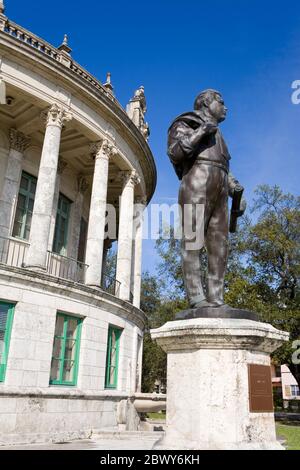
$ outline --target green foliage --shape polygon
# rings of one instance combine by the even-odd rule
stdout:
[[[142,391],[146,393],[154,391],[154,385],[156,380],[165,381],[166,377],[166,354],[156,343],[152,341],[149,333],[144,334],[143,362],[142,385]]]
[[[247,244],[246,251],[249,257],[251,263],[255,269],[255,281],[262,281],[273,287],[275,293],[282,302],[296,299],[297,291],[299,295],[299,287],[298,283],[300,272],[300,198],[289,194],[285,194],[276,186],[272,188],[266,185],[257,187],[256,192],[257,197],[254,203],[253,210],[259,212],[259,217],[257,223],[251,226],[246,238]]]
[[[287,364],[300,386],[300,366],[292,363],[292,357],[294,350],[292,346],[293,341],[300,338],[300,299],[299,286],[300,264],[300,198],[289,194],[284,194],[278,186],[270,187],[265,184],[257,188],[252,212],[258,213],[258,218],[254,224],[247,220],[239,235],[236,247],[237,254],[243,257],[243,266],[238,273],[231,272],[232,279],[228,286],[227,301],[235,307],[237,301],[246,308],[257,311],[265,321],[272,323],[276,327],[290,332],[290,340],[274,353],[273,359],[276,364]]]
[[[141,303],[140,308],[146,313],[148,321],[148,328],[152,323],[152,318],[156,313],[160,305],[161,301],[161,287],[158,278],[149,274],[149,272],[144,272],[142,277],[141,294]]]
[[[166,296],[170,298],[185,297],[183,278],[181,264],[181,256],[180,249],[181,241],[175,238],[174,228],[169,226],[168,230],[164,229],[156,243],[156,249],[161,259],[161,260],[158,266],[158,274],[161,284]],[[165,232],[170,233],[169,238],[165,238]]]
[[[168,321],[173,320],[177,311],[183,310],[186,306],[186,302],[180,298],[173,300],[167,300],[162,297],[161,292],[161,286],[158,279],[147,272],[143,274],[141,297],[141,309],[147,314],[148,332],[152,328],[158,328]],[[144,335],[143,360],[142,387],[143,392],[153,392],[155,380],[159,380],[164,384],[166,381],[166,354],[156,343],[152,341],[149,332]]]
[[[106,259],[105,268],[105,272],[106,276],[111,277],[109,278],[115,279],[116,275],[117,254],[117,253],[114,248],[112,248],[108,250]]]

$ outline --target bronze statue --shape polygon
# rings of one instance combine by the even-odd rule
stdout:
[[[244,213],[246,206],[245,200],[241,198],[243,189],[238,182],[229,171],[230,155],[218,125],[225,120],[227,111],[220,93],[210,89],[204,91],[197,96],[194,105],[194,111],[182,114],[173,121],[168,132],[168,154],[178,176],[181,181],[179,193],[179,203],[182,209],[188,204],[193,206],[197,204],[204,204],[204,240],[207,253],[208,266],[206,295],[201,280],[200,249],[188,249],[188,244],[192,241],[186,237],[183,217],[182,219],[182,262],[184,282],[188,299],[192,309],[213,308],[221,307],[223,309],[227,307],[224,303],[224,280],[227,263],[229,222],[228,217],[228,195],[235,197],[231,217],[231,231],[235,231],[236,223],[236,217]],[[194,227],[197,220],[193,220]]]

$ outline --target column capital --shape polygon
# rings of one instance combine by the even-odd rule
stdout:
[[[56,126],[62,128],[65,122],[69,122],[72,118],[72,114],[64,109],[64,108],[54,103],[48,109],[44,110],[41,114],[42,119],[46,122],[46,126]]]
[[[136,196],[133,203],[142,205],[146,206],[147,202],[147,197],[145,196]]]
[[[30,139],[26,137],[23,133],[15,129],[11,128],[9,130],[10,148],[15,150],[21,153],[24,153],[25,149],[29,146],[30,142]]]
[[[82,194],[84,194],[88,187],[89,186],[87,181],[85,177],[83,175],[79,175],[77,179],[78,188],[78,192]]]
[[[115,146],[108,139],[104,139],[104,140],[96,142],[90,144],[90,151],[91,155],[94,159],[97,158],[106,158],[108,159],[117,153],[117,150]]]
[[[7,18],[4,13],[5,11],[4,0],[0,0],[0,30],[4,31],[7,22]]]
[[[121,171],[119,172],[119,176],[124,186],[127,185],[135,186],[141,182],[140,178],[136,171],[137,170],[127,170],[125,171]]]
[[[68,164],[66,160],[61,157],[59,157],[58,162],[57,172],[60,176],[61,175],[67,166]]]

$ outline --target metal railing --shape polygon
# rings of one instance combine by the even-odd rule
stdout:
[[[102,277],[101,288],[105,291],[110,293],[118,297],[120,292],[120,287],[121,283],[113,277],[109,276],[110,275],[103,274]]]
[[[88,265],[75,259],[71,258],[49,251],[47,253],[47,262],[46,269],[48,273],[56,277],[69,280],[80,283],[85,283],[85,276]],[[25,241],[12,238],[9,238],[0,236],[0,263],[15,267],[26,267],[25,262],[25,258],[29,243]],[[121,283],[113,277],[107,275],[103,275],[102,278],[101,288],[105,291],[110,293],[115,296],[119,296]]]
[[[48,250],[47,259],[47,264],[46,268],[48,273],[54,276],[59,278],[66,279],[81,283],[85,283],[85,275],[88,265],[75,259],[71,258],[49,251]]]
[[[29,246],[29,244],[24,241],[19,240],[0,236],[0,262],[7,265],[17,267],[23,267],[25,258],[26,252]]]

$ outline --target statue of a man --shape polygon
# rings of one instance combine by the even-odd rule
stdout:
[[[224,280],[227,263],[228,251],[228,195],[233,196],[235,189],[240,187],[239,183],[229,172],[229,165],[230,155],[222,135],[217,125],[225,120],[227,109],[220,93],[210,89],[204,91],[197,96],[194,105],[194,111],[182,114],[174,120],[168,131],[168,154],[178,176],[182,180],[179,192],[179,202],[183,214],[185,205],[203,205],[203,215],[204,241],[207,253],[208,267],[206,295],[202,285],[200,258],[201,249],[188,249],[191,239],[187,239],[183,220],[182,241],[182,262],[184,281],[188,300],[192,308],[211,307],[219,307],[224,306]],[[242,215],[246,207],[246,201],[242,199],[238,215]],[[193,220],[191,224],[195,227],[199,226],[199,221]],[[193,210],[193,217],[196,217],[197,211]]]

